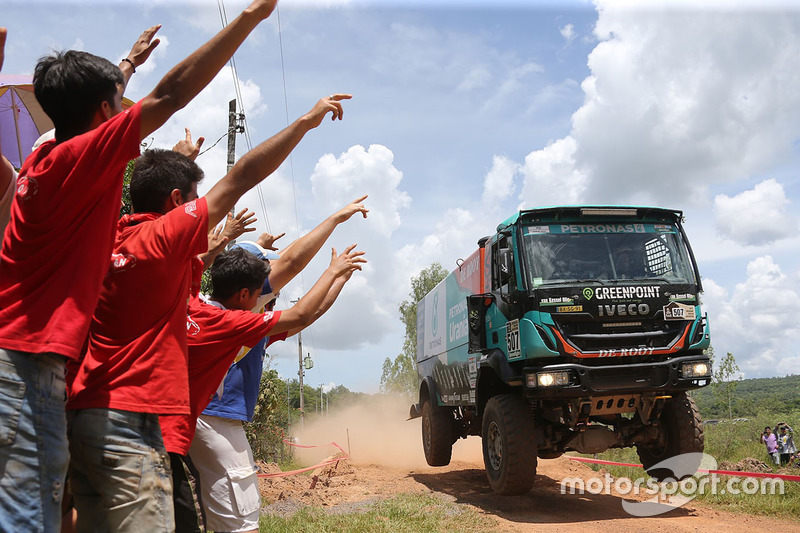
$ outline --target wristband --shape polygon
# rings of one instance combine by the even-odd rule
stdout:
[[[126,57],[121,60],[121,62],[126,62],[130,64],[133,70],[133,73],[137,72],[136,71],[136,66],[132,60]]]

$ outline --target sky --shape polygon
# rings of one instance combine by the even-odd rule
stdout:
[[[276,243],[283,247],[356,198],[368,193],[369,218],[355,217],[338,227],[318,256],[297,279],[283,290],[278,307],[286,307],[310,288],[329,263],[331,245],[339,251],[356,242],[370,263],[355,273],[330,311],[303,333],[303,352],[315,360],[304,381],[314,387],[341,385],[358,392],[378,392],[383,360],[401,352],[404,332],[397,306],[409,296],[411,278],[437,260],[449,270],[478,247],[476,242],[517,210],[557,204],[642,204],[681,209],[704,284],[703,306],[709,316],[715,353],[733,352],[744,378],[782,376],[800,371],[800,238],[798,232],[800,137],[800,9],[785,1],[555,2],[511,0],[414,1],[282,0],[278,10],[252,33],[235,55],[236,77],[227,66],[205,91],[146,141],[148,146],[169,148],[183,136],[184,126],[207,138],[205,150],[226,132],[228,101],[235,97],[237,79],[246,118],[247,134],[237,136],[237,156],[274,134],[332,92],[352,93],[341,122],[326,121],[307,135],[284,165],[236,205],[256,211],[259,231],[288,234]],[[125,95],[135,101],[145,96],[166,72],[221,29],[223,15],[232,20],[247,4],[232,0],[94,2],[3,0],[0,24],[9,28],[4,74],[31,74],[37,59],[53,50],[77,48],[119,61],[144,29],[162,23],[160,46],[132,78]],[[206,191],[225,173],[226,143],[224,139],[197,159],[207,176],[199,190]],[[298,343],[291,339],[271,345],[272,365],[283,377],[297,378]]]

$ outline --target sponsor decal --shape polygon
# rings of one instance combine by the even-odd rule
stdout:
[[[572,297],[556,297],[554,298],[542,298],[540,301],[540,305],[547,305],[568,304],[574,304]]]
[[[626,304],[604,305],[598,305],[598,317],[611,317],[634,316],[648,315],[650,311],[649,305],[642,303],[638,304]]]
[[[196,201],[194,200],[190,202],[188,202],[185,206],[185,212],[186,214],[191,216],[197,218],[196,207]]]
[[[515,319],[507,322],[506,333],[506,341],[507,345],[508,359],[520,358],[521,354],[519,326],[519,319]]]
[[[549,234],[550,232],[550,227],[548,226],[529,226],[528,229],[528,233],[531,234]]]
[[[689,300],[694,301],[695,299],[695,295],[690,293],[685,293],[687,294],[678,294],[672,295],[670,296],[670,300]]]
[[[695,320],[696,316],[695,307],[693,306],[681,304],[674,301],[663,307],[664,316],[665,320]]]
[[[616,299],[631,299],[660,298],[660,286],[616,286],[614,287],[600,287],[593,291],[594,296],[599,300]],[[584,289],[584,296],[586,296],[586,291],[592,289]],[[590,299],[587,295],[587,300]]]
[[[583,288],[583,295],[586,299],[587,300],[591,300],[594,294],[594,292],[592,288]]]
[[[438,315],[439,295],[438,290],[433,296],[432,322],[432,335],[437,337],[439,324],[438,323]]]
[[[199,334],[200,330],[198,325],[191,317],[187,316],[187,335],[191,336],[195,336]]]
[[[651,355],[655,348],[643,347],[639,347],[637,348],[607,349],[602,350],[598,353],[598,357],[617,357],[636,356]]]
[[[656,232],[666,233],[673,232],[673,227],[669,225],[655,224],[653,227]]]
[[[579,225],[561,225],[561,233],[579,234],[600,233],[646,233],[644,224],[601,224]]]
[[[136,257],[131,254],[121,254],[113,253],[111,256],[111,271],[117,273],[129,270],[134,267],[137,261]]]
[[[17,185],[16,196],[22,201],[26,201],[37,195],[38,191],[38,183],[36,179],[20,176],[17,180]]]
[[[556,312],[561,313],[565,313],[582,312],[583,310],[583,306],[581,305],[575,305],[571,306],[560,306],[556,308]]]

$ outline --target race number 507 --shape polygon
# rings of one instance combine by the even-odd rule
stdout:
[[[511,359],[520,357],[521,353],[520,346],[519,323],[518,319],[507,322],[506,335],[506,339],[508,354],[508,358]]]

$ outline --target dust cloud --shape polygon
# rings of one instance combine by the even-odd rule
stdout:
[[[368,464],[407,469],[428,469],[422,446],[420,418],[407,421],[410,405],[408,400],[393,396],[375,395],[357,404],[339,409],[323,417],[308,416],[303,427],[296,426],[292,429],[300,446],[319,446],[311,449],[295,448],[299,463],[313,465],[336,453],[335,446],[324,446],[333,441],[350,454],[353,464]],[[478,437],[470,437],[465,440],[460,438],[453,446],[453,460],[482,462],[481,442]]]

